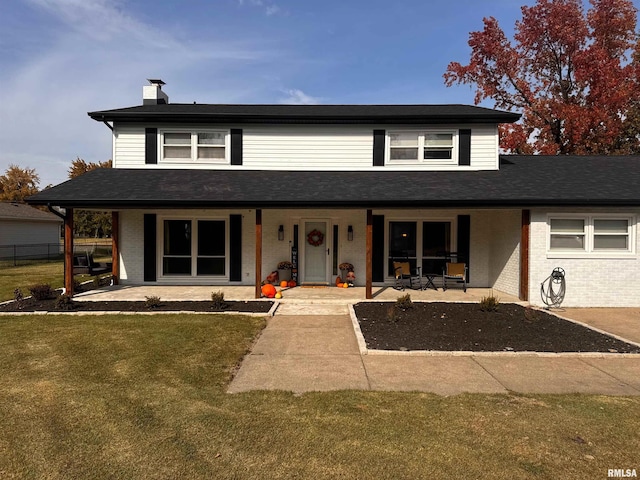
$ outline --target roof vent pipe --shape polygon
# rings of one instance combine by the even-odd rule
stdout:
[[[159,79],[148,79],[150,85],[143,86],[143,105],[147,105],[168,104],[169,100],[167,94],[162,91],[162,86],[166,83]]]

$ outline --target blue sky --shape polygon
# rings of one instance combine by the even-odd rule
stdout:
[[[494,15],[509,34],[523,4],[532,5],[534,0],[424,0],[370,1],[216,0],[1,0],[0,13],[0,174],[11,164],[37,169],[42,186],[64,182],[71,161],[78,156],[88,161],[101,161],[111,158],[111,135],[106,126],[90,119],[85,112],[140,104],[145,78],[162,78],[171,102],[226,103],[314,103],[337,104],[362,103],[473,103],[473,90],[468,86],[445,87],[442,76],[449,61],[468,62],[470,50],[467,44],[469,32],[482,28],[482,17]]]

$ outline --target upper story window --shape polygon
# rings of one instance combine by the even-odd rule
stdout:
[[[168,131],[161,132],[161,161],[166,162],[184,163],[189,162],[212,163],[228,163],[228,131]]]
[[[549,231],[548,250],[549,254],[586,254],[592,256],[602,256],[634,253],[635,231],[635,222],[633,217],[627,217],[599,215],[560,215],[549,218],[548,225]]]
[[[456,138],[457,132],[449,130],[427,130],[425,131],[389,131],[389,135],[387,159],[390,164],[422,163],[452,165],[457,163]]]

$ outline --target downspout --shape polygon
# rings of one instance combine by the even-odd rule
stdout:
[[[61,213],[53,208],[53,206],[49,203],[47,203],[47,207],[49,211],[60,218],[65,222],[66,220],[66,216]],[[66,263],[67,262],[63,261],[63,279],[65,278],[66,270]]]

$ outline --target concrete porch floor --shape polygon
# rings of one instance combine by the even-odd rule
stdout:
[[[254,286],[158,286],[112,286],[77,294],[74,300],[81,301],[144,301],[146,296],[157,296],[166,301],[193,300],[210,300],[212,292],[222,291],[226,300],[254,300]],[[468,288],[466,293],[459,288],[452,288],[445,291],[441,289],[415,290],[407,289],[403,291],[396,290],[391,287],[373,287],[373,301],[395,301],[398,297],[408,293],[414,301],[461,301],[478,302],[482,297],[494,295],[499,298],[501,302],[520,302],[517,297],[489,288]],[[282,296],[281,303],[328,304],[344,304],[355,303],[365,300],[365,287],[340,288],[336,287],[308,287],[301,286],[289,289],[282,289]]]

